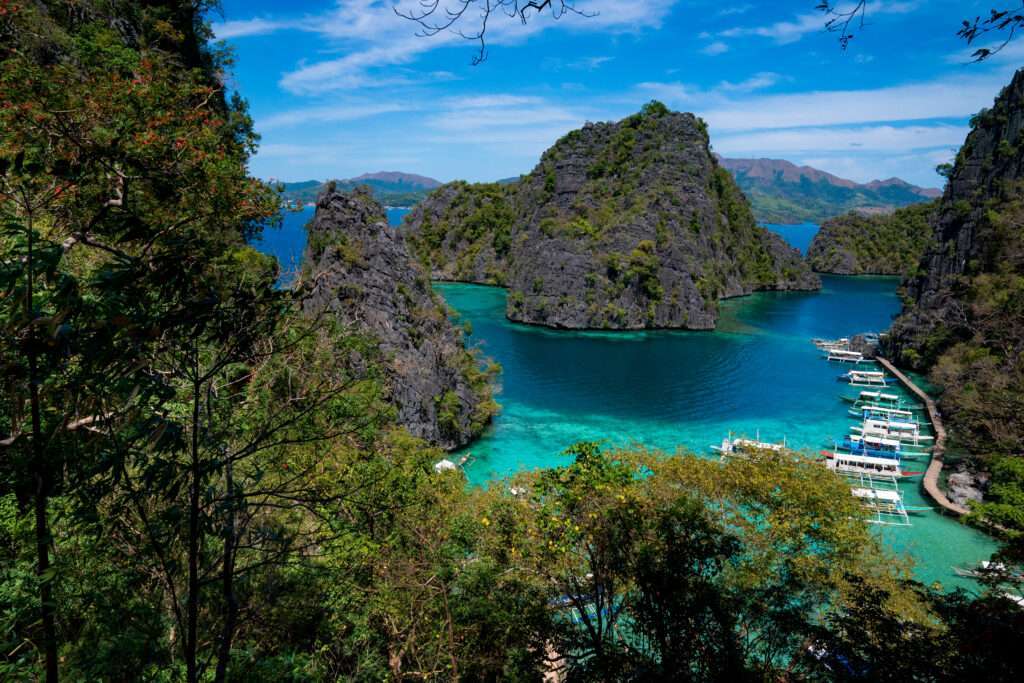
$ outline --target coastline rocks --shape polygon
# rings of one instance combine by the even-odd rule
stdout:
[[[637,114],[615,123],[589,124],[568,134],[545,152],[535,170],[511,186],[452,186],[436,191],[408,221],[406,239],[436,276],[508,287],[506,315],[510,320],[558,328],[631,330],[653,328],[713,329],[717,321],[719,299],[749,294],[758,290],[812,290],[820,288],[820,279],[810,271],[798,252],[776,235],[757,226],[747,202],[730,175],[711,155],[705,123],[693,115],[672,112],[654,101]],[[468,212],[475,215],[485,208],[487,220],[452,219]],[[447,231],[436,230],[443,219],[450,221]]]
[[[317,199],[316,212],[308,228],[308,242],[304,262],[302,308],[309,316],[329,311],[345,328],[371,336],[378,341],[385,360],[388,396],[398,410],[397,420],[414,435],[449,450],[465,444],[482,431],[497,408],[492,399],[489,376],[480,369],[477,359],[465,349],[460,335],[449,320],[444,302],[432,291],[427,274],[415,263],[393,229],[388,227],[383,209],[367,192],[359,190],[346,194],[329,188]]]
[[[962,469],[948,476],[947,483],[947,497],[956,504],[966,507],[970,501],[981,502],[988,488],[990,477],[987,473]]]

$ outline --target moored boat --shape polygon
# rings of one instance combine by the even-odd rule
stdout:
[[[757,438],[753,439],[741,437],[734,437],[730,434],[728,437],[724,438],[720,445],[711,445],[710,449],[721,454],[723,458],[727,456],[743,456],[748,454],[753,451],[766,451],[781,452],[787,448],[785,439],[780,443],[765,442],[761,441],[758,433]]]
[[[861,352],[860,352],[836,348],[838,349],[829,349],[827,353],[826,358],[828,361],[861,363],[866,360]]]
[[[883,371],[876,371],[851,370],[838,376],[837,380],[846,382],[852,386],[861,387],[884,387],[895,382],[895,378],[887,377]]]

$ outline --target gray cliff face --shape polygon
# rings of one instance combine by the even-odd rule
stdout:
[[[960,308],[956,285],[962,276],[995,271],[1000,255],[1001,239],[993,234],[986,218],[991,203],[1012,198],[1013,184],[1024,178],[1024,70],[1019,70],[997,98],[993,107],[977,115],[973,127],[958,155],[933,223],[934,234],[931,248],[923,255],[917,275],[904,282],[909,302],[893,326],[889,339],[889,352],[898,359],[907,350],[920,350],[941,328],[955,324]],[[920,368],[929,365],[931,354],[911,354]]]
[[[692,115],[671,112],[654,102],[638,114],[616,123],[590,124],[565,136],[546,152],[535,169],[512,186],[459,186],[434,192],[409,219],[407,237],[436,276],[509,287],[506,316],[513,321],[570,329],[714,328],[720,299],[767,289],[815,290],[821,286],[818,278],[780,237],[756,226],[748,204],[729,173],[710,155],[705,124]],[[487,206],[467,217],[466,206]]]
[[[481,431],[491,416],[494,407],[487,378],[479,371],[476,359],[467,352],[458,333],[448,319],[443,302],[432,291],[426,273],[415,263],[393,229],[388,228],[383,208],[365,192],[344,193],[328,190],[319,196],[314,217],[308,229],[309,237],[305,260],[308,281],[304,283],[303,310],[310,315],[330,311],[345,327],[377,338],[385,358],[389,397],[398,409],[398,421],[414,435],[447,449],[464,445]]]

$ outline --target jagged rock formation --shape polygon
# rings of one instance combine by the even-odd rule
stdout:
[[[826,221],[815,236],[809,248],[807,257],[812,269],[817,272],[847,275],[873,274],[884,275],[907,275],[917,266],[932,237],[932,229],[929,218],[936,208],[935,201],[898,209],[891,214],[870,216],[854,212]]]
[[[318,198],[315,215],[309,226],[303,278],[303,308],[309,315],[329,310],[343,325],[377,339],[385,358],[389,394],[398,411],[398,421],[413,434],[448,449],[466,444],[483,429],[495,411],[488,373],[482,371],[476,358],[465,349],[461,337],[448,318],[445,305],[432,291],[428,278],[387,223],[383,208],[365,191],[342,193],[330,187]]]
[[[565,136],[543,155],[538,167],[512,186],[450,186],[434,192],[408,219],[403,234],[436,276],[509,287],[507,315],[513,321],[570,329],[714,328],[719,299],[766,289],[817,289],[821,283],[795,251],[776,235],[757,226],[746,201],[727,171],[720,167],[710,153],[706,126],[694,115],[669,112],[661,103],[651,103],[640,113],[616,123],[590,124]]]
[[[930,371],[932,380],[944,388],[940,404],[948,417],[956,439],[975,453],[1024,453],[1024,228],[1024,70],[1019,70],[991,107],[972,118],[972,130],[958,155],[933,223],[934,239],[913,276],[905,281],[907,304],[893,326],[887,342],[887,353],[907,366]]]
[[[897,178],[859,183],[807,166],[798,166],[788,161],[777,159],[733,159],[721,158],[720,163],[733,174],[738,184],[750,201],[756,218],[761,222],[778,223],[821,222],[850,211],[874,215],[889,213],[896,208],[937,198],[942,192],[933,188],[922,188]]]

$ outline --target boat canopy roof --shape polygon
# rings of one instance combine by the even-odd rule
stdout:
[[[851,489],[852,494],[859,498],[876,500],[893,503],[901,503],[901,497],[898,491],[863,488],[856,487]]]
[[[862,465],[881,466],[885,468],[899,468],[898,461],[891,458],[884,458],[869,456],[846,454],[839,453],[833,456],[836,461],[856,465]]]

